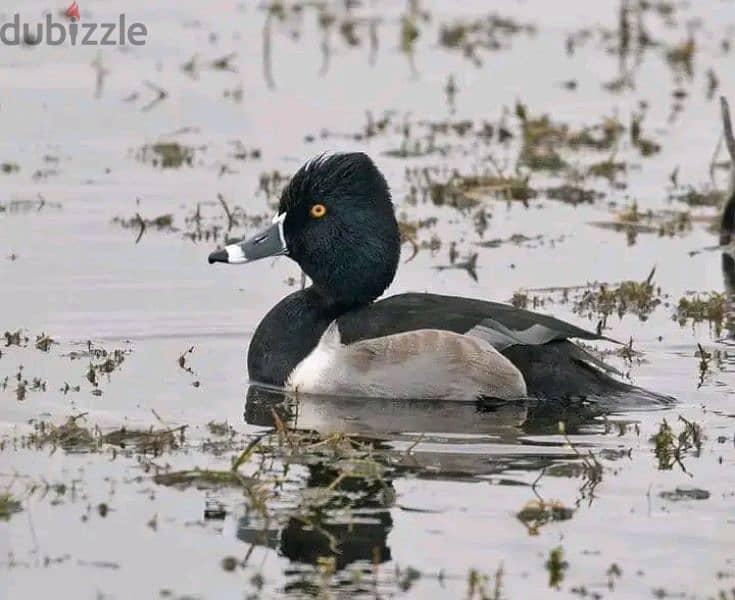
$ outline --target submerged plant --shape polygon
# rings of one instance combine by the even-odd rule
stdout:
[[[0,495],[0,521],[8,521],[12,515],[22,510],[21,503],[17,500],[8,492],[2,492]]]
[[[492,578],[492,587],[491,584],[491,578],[487,575],[475,569],[470,569],[468,576],[468,586],[467,599],[472,600],[476,599],[481,600],[501,600],[503,596],[503,583],[505,572],[502,562],[495,572]]]
[[[559,589],[561,584],[564,580],[565,572],[568,568],[568,562],[564,560],[563,548],[561,546],[557,546],[550,551],[549,556],[545,564],[549,576],[548,583],[549,587]]]
[[[689,421],[683,417],[679,416],[679,420],[685,426],[677,435],[665,418],[661,423],[658,432],[650,439],[654,444],[653,451],[657,459],[659,470],[671,470],[675,464],[679,465],[683,472],[687,472],[682,459],[685,453],[691,450],[698,456],[701,451],[703,436],[701,426],[694,422]]]
[[[159,167],[163,169],[174,169],[179,168],[185,165],[192,166],[194,161],[194,153],[195,151],[193,147],[183,145],[178,142],[158,142],[153,144],[145,146],[137,152],[137,157],[139,161],[151,163],[155,167]]]
[[[710,293],[688,295],[680,298],[674,314],[674,320],[683,326],[690,322],[693,324],[707,322],[714,331],[715,335],[719,336],[728,318],[728,308],[726,295],[718,292],[708,292]]]
[[[574,514],[574,509],[566,507],[560,502],[555,500],[547,501],[540,499],[534,499],[526,504],[515,516],[527,527],[529,535],[538,535],[540,528],[553,521],[563,521],[571,519]]]
[[[125,450],[129,450],[142,455],[149,454],[157,456],[164,452],[178,449],[183,446],[186,425],[168,428],[131,429],[124,427],[105,433],[98,426],[88,426],[86,422],[87,413],[68,417],[64,423],[58,425],[45,421],[38,421],[34,423],[33,431],[23,438],[24,445],[38,449],[50,447],[52,452],[59,447],[68,452],[80,453],[87,452],[98,452],[110,446]]]
[[[626,281],[616,285],[599,284],[596,288],[585,291],[574,303],[574,311],[579,314],[585,314],[591,318],[601,319],[604,328],[608,317],[614,314],[621,318],[626,314],[635,314],[641,321],[645,321],[662,301],[664,297],[660,287],[655,286],[653,279],[655,272],[655,267],[646,279],[640,282],[632,281]]]

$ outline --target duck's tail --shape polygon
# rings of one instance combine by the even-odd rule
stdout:
[[[569,340],[551,342],[540,346],[515,346],[504,349],[502,353],[521,371],[526,382],[529,396],[549,400],[587,399],[598,401],[604,398],[615,398],[615,403],[631,406],[669,405],[675,400],[669,396],[646,390],[619,380],[612,375],[619,376],[621,372]]]

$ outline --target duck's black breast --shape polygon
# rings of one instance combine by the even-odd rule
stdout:
[[[293,369],[314,349],[325,330],[339,313],[332,308],[325,305],[321,297],[311,287],[289,295],[272,308],[257,327],[249,346],[247,362],[249,376],[252,381],[279,386],[284,385]]]

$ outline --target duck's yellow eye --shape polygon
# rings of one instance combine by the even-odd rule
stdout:
[[[320,218],[326,215],[327,211],[326,207],[322,204],[316,204],[311,207],[310,211],[310,215],[314,218]]]

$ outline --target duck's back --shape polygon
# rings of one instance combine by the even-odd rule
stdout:
[[[514,307],[510,305],[470,298],[424,293],[407,293],[389,297],[341,316],[339,320],[344,343],[353,341],[419,329],[439,329],[465,333],[483,322],[493,321],[509,334],[529,345],[545,344],[550,341],[573,338],[593,340],[603,340],[607,338],[552,317]]]

